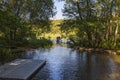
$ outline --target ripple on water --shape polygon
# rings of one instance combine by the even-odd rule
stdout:
[[[116,62],[116,58],[115,60],[114,55],[100,54],[89,54],[86,52],[79,53],[76,51],[69,48],[64,47],[60,46],[57,46],[51,49],[37,49],[33,51],[29,51],[24,55],[26,58],[37,59],[41,60],[45,59],[47,62],[43,69],[40,71],[38,73],[34,78],[33,80],[120,80],[120,63]],[[120,59],[120,56],[119,57]],[[118,60],[118,57],[117,58]]]

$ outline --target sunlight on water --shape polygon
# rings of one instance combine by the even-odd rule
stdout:
[[[109,55],[105,54],[92,54],[85,52],[78,53],[78,52],[69,48],[65,47],[64,47],[57,45],[56,47],[49,49],[37,49],[32,51],[28,51],[24,56],[26,58],[41,60],[46,60],[47,62],[43,69],[35,76],[33,80],[119,80],[120,78],[120,56]]]

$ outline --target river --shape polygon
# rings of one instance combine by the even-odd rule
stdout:
[[[118,55],[110,55],[102,53],[92,53],[82,52],[78,52],[75,50],[70,49],[72,48],[63,47],[59,45],[57,45],[57,46],[50,49],[37,49],[30,51],[26,52],[26,55],[25,53],[24,58],[33,59],[41,60],[45,60],[47,61],[45,66],[39,71],[33,79],[34,80],[120,80],[120,56]]]

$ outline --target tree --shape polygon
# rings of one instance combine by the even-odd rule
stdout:
[[[28,32],[30,36],[31,33],[33,33],[32,30],[34,27],[37,27],[37,29],[42,28],[40,29],[45,29],[47,25],[48,27],[50,24],[49,18],[55,14],[54,9],[54,4],[53,0],[46,0],[48,1],[42,0],[1,0],[0,3],[0,9],[2,13],[4,13],[6,14],[1,14],[1,15],[0,19],[4,21],[5,19],[4,25],[3,24],[1,21],[1,26],[0,26],[2,30],[2,26],[4,26],[4,27],[4,31],[3,31],[6,36],[8,36],[9,35],[5,32],[8,32],[9,29],[10,34],[9,32],[10,38],[8,39],[15,41],[22,40],[26,38],[27,36],[28,38]],[[7,13],[5,13],[6,11]],[[5,37],[7,38],[9,37]]]
[[[63,11],[63,15],[67,17],[68,19],[72,19],[72,20],[77,22],[77,26],[76,26],[79,30],[76,35],[77,36],[88,42],[88,46],[95,47],[102,47],[111,48],[116,46],[118,37],[119,23],[119,7],[120,1],[118,0],[66,0],[65,3]],[[76,24],[74,21],[73,24],[70,24],[67,22],[69,26]],[[83,37],[84,35],[84,38],[79,36],[80,33]],[[61,24],[65,24],[65,21],[64,23]],[[81,33],[82,32],[84,33]],[[103,35],[104,34],[106,35]]]

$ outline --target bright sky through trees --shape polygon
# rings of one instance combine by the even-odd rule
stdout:
[[[58,2],[57,0],[54,1],[55,3],[57,13],[56,14],[52,19],[56,20],[59,19],[63,19],[64,17],[62,15],[62,11],[64,4],[63,0],[62,2]]]

